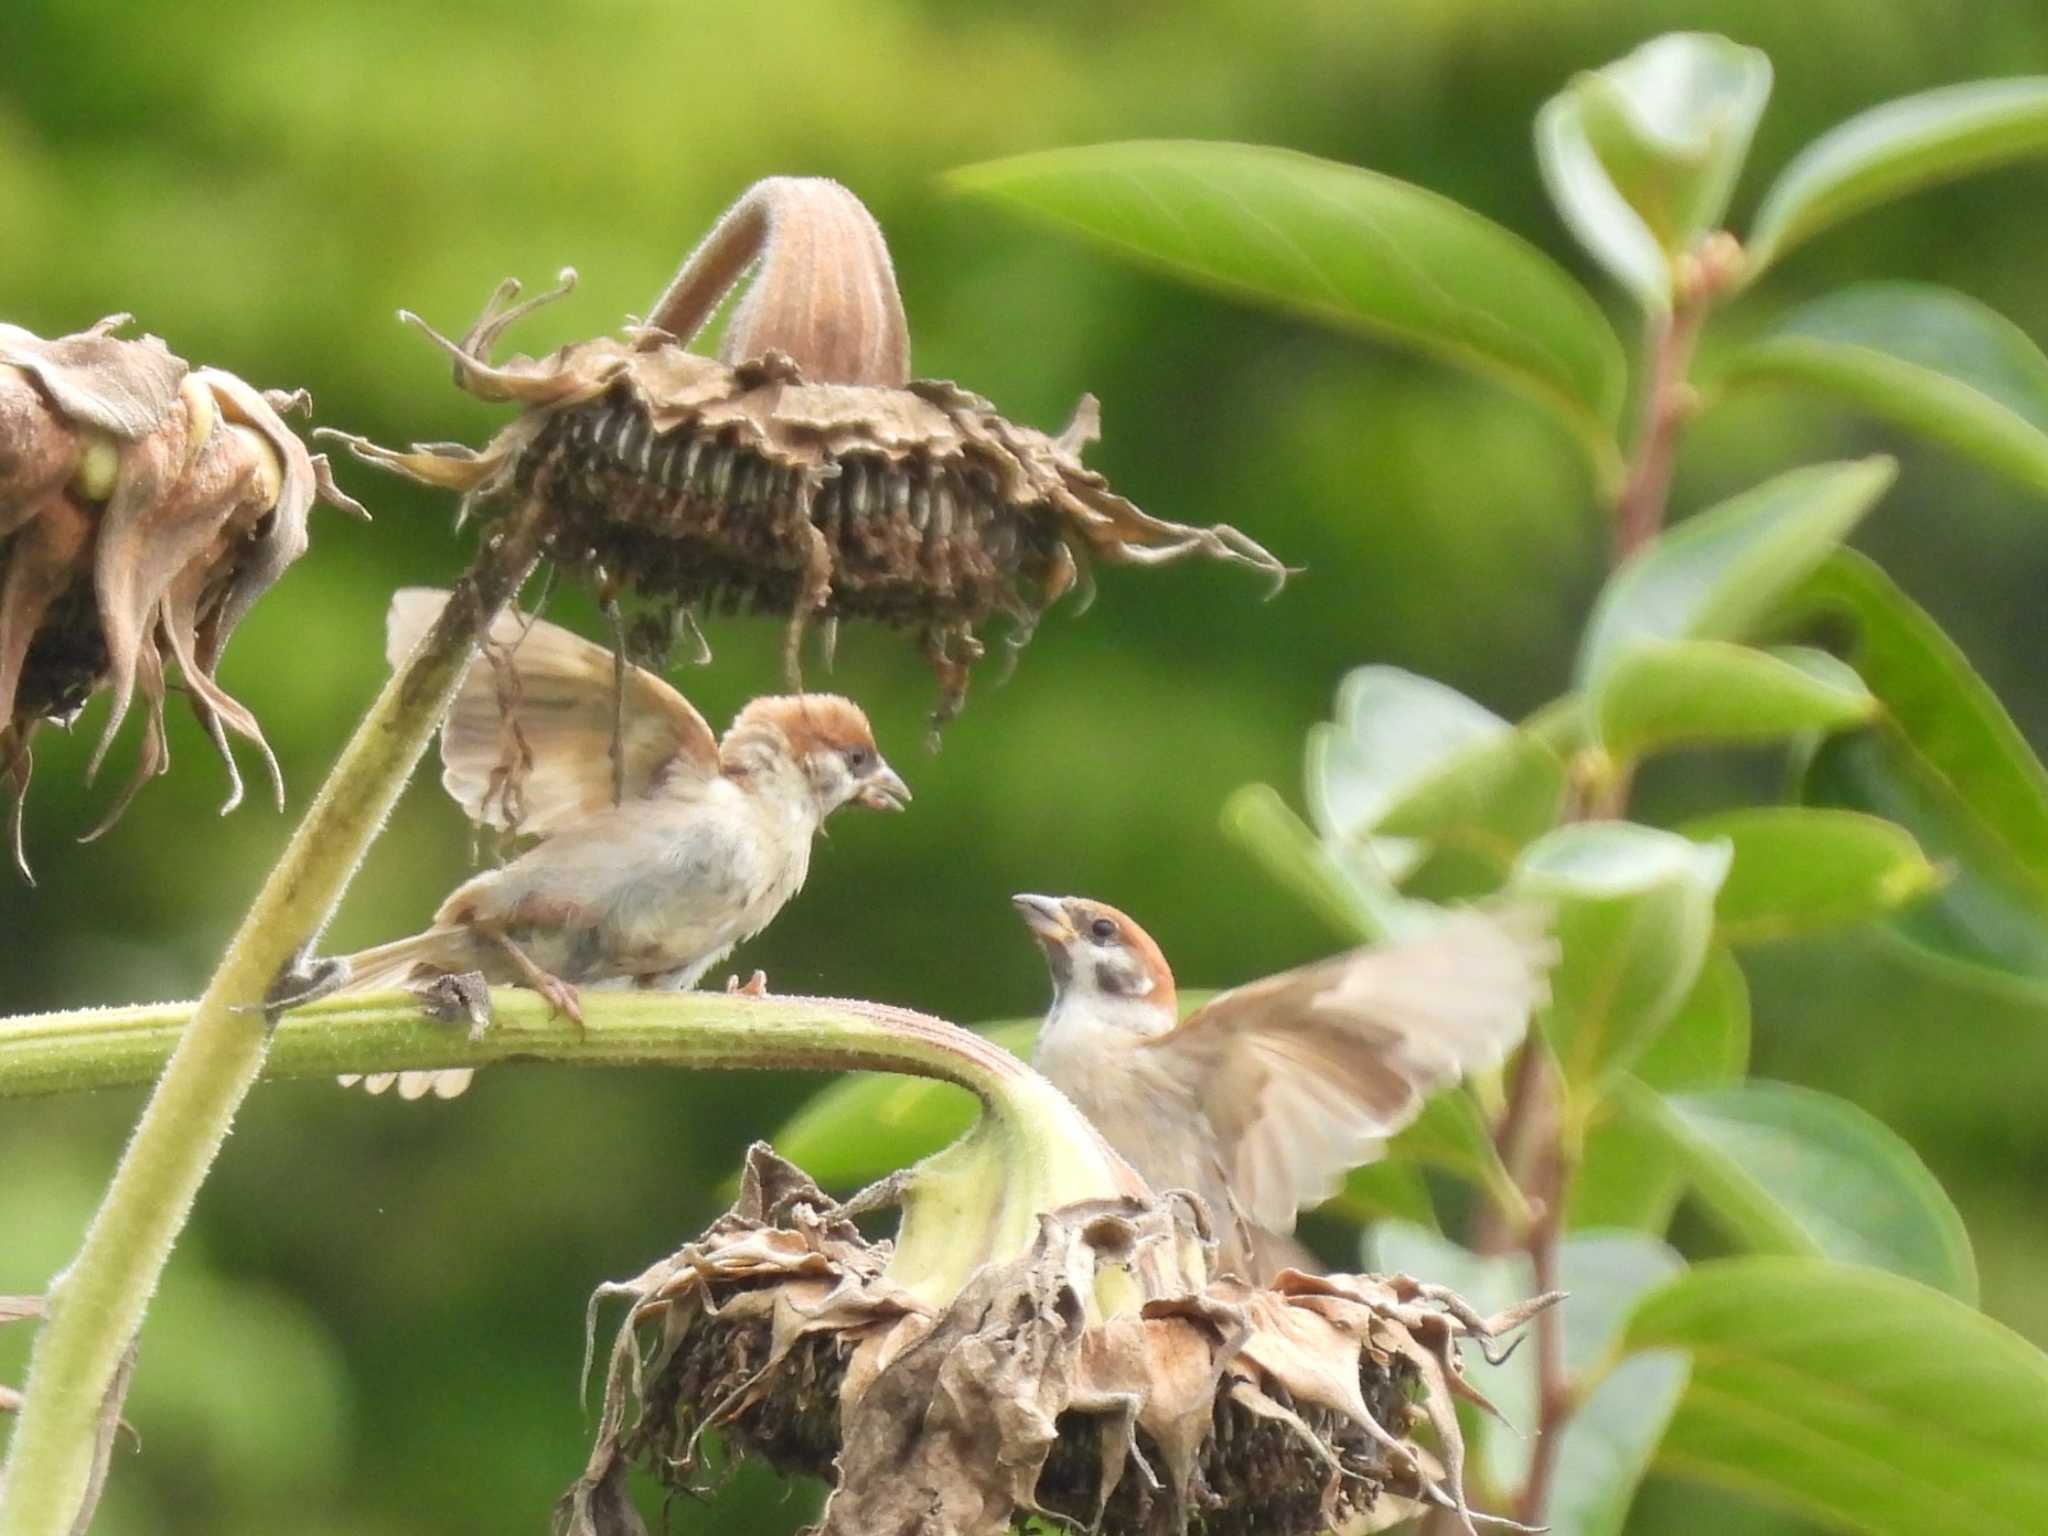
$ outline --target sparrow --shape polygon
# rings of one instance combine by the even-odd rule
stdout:
[[[1387,1139],[1415,1120],[1428,1096],[1469,1074],[1498,1067],[1548,997],[1547,972],[1556,957],[1540,916],[1522,908],[1456,910],[1420,937],[1355,951],[1226,991],[1180,1019],[1173,974],[1155,941],[1128,915],[1094,900],[1019,894],[1013,904],[1045,951],[1053,979],[1053,1002],[1036,1036],[1034,1062],[1155,1190],[1190,1190],[1205,1202],[1218,1245],[1217,1269],[1259,1283],[1307,1258],[1291,1237],[1297,1212],[1332,1196],[1349,1170],[1376,1159]]]
[[[477,972],[489,983],[530,985],[580,1024],[576,986],[683,989],[769,924],[805,882],[813,840],[834,810],[851,803],[878,810],[902,810],[911,792],[879,753],[864,711],[845,697],[821,693],[757,698],[741,709],[722,739],[666,681],[559,627],[509,610],[494,622],[482,656],[467,671],[441,732],[444,787],[476,822],[540,841],[511,862],[465,882],[444,901],[426,931],[333,961],[325,992],[361,992]],[[394,666],[409,655],[449,599],[445,591],[408,588],[395,594],[387,622],[387,655]],[[344,1076],[376,1093],[396,1082],[402,1097],[455,1096],[473,1075],[464,1070]]]

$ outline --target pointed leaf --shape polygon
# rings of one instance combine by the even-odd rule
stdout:
[[[1978,1282],[1970,1244],[1959,1215],[1940,1185],[1905,1141],[1873,1117],[1845,1100],[1793,1085],[1757,1080],[1668,1097],[1633,1087],[1624,1097],[1632,1121],[1664,1137],[1686,1159],[1694,1193],[1730,1239],[1758,1252],[1813,1256],[1889,1269],[1975,1304]]]
[[[1726,943],[1741,945],[1868,920],[1912,904],[1941,885],[1941,872],[1925,857],[1911,834],[1893,822],[1849,811],[1780,806],[1741,809],[1693,820],[1677,830],[1699,841],[1732,845],[1735,857],[1716,902],[1716,930]]]
[[[1802,1258],[1751,1257],[1700,1264],[1644,1297],[1626,1330],[1629,1350],[1684,1349],[1693,1356],[1692,1379],[1658,1453],[1660,1470],[1736,1489],[1866,1536],[2028,1536],[2048,1528],[2048,1357],[2014,1333],[1941,1292],[1881,1271]]]
[[[1571,1191],[1566,1223],[1571,1230],[1617,1225],[1661,1234],[1668,1228],[1685,1183],[1684,1161],[1661,1134],[1640,1127],[1623,1111],[1604,1105],[1587,1132]],[[1629,1075],[1633,1083],[1668,1092],[1712,1086],[1740,1079],[1748,1064],[1751,1019],[1747,980],[1731,953],[1718,943],[1711,947],[1695,984],[1669,1025],[1652,1041]]]
[[[2048,493],[2048,357],[2012,322],[1966,295],[1925,284],[1863,284],[1824,297],[1795,311],[1765,336],[1738,351],[1717,373],[1723,388],[1788,385],[1826,394],[1940,442],[2041,493]]]
[[[804,1104],[770,1139],[780,1154],[799,1165],[825,1189],[847,1193],[943,1149],[965,1132],[978,1116],[975,1100],[969,1092],[938,1080],[877,1073],[844,1073]],[[976,1031],[1028,1060],[1038,1021],[1014,1021],[984,1026]]]
[[[1881,458],[1810,466],[1790,471],[1693,517],[1625,562],[1608,582],[1596,604],[1581,650],[1577,671],[1592,695],[1596,717],[1609,673],[1630,643],[1641,640],[1743,640],[1750,637],[1760,620],[1832,552],[1882,495],[1895,474],[1892,460]]]
[[[1550,406],[1578,432],[1605,465],[1614,459],[1612,432],[1626,384],[1621,346],[1591,297],[1537,249],[1467,208],[1415,186],[1365,170],[1280,149],[1229,143],[1138,141],[1050,151],[970,166],[949,173],[953,188],[1001,201],[1045,221],[1090,237],[1124,256],[1241,298],[1281,307],[1331,326],[1401,342],[1519,388]]]
[[[1361,885],[1407,882],[1434,861],[1426,892],[1436,900],[1468,896],[1498,887],[1520,849],[1555,823],[1565,794],[1565,760],[1532,729],[1517,728],[1450,688],[1395,668],[1374,665],[1353,671],[1340,689],[1335,721],[1312,729],[1307,754],[1308,800],[1331,856]]]
[[[1359,857],[1341,858],[1296,816],[1276,789],[1262,783],[1240,787],[1227,799],[1220,818],[1223,829],[1271,878],[1291,891],[1337,935],[1356,942],[1381,937],[1386,931],[1384,908],[1396,899],[1390,877],[1374,877]]]
[[[1730,851],[1639,825],[1609,822],[1568,825],[1529,846],[1518,865],[1511,889],[1549,907],[1562,954],[1551,978],[1552,1001],[1541,1017],[1542,1027],[1585,1111],[1649,1046],[1690,992],[1708,950],[1716,892],[1727,869]]]
[[[1584,245],[1653,312],[1669,306],[1673,259],[1691,250],[1701,236],[1718,227],[1770,89],[1771,69],[1765,54],[1708,33],[1671,33],[1654,39],[1612,65],[1579,76],[1540,111],[1537,121],[1538,160],[1554,201]]]
[[[1889,102],[1839,124],[1803,149],[1783,171],[1760,205],[1747,245],[1752,278],[1791,247],[1873,205],[1927,186],[2048,150],[2048,77],[1982,81],[1942,88]]]
[[[1669,641],[1644,638],[1624,643],[1609,664],[1597,697],[1596,731],[1601,746],[1612,757],[1625,760],[1676,747],[1760,742],[1810,732],[1831,732],[1870,720],[1878,703],[1851,668],[1825,652],[1795,647],[1765,650],[1714,640]]]
[[[1802,797],[1811,803],[1865,811],[1902,824],[1952,876],[1939,892],[1890,921],[1898,933],[1950,957],[2035,980],[2048,978],[2048,773],[1991,691],[1940,628],[1869,561],[1843,552],[1818,571],[1784,607],[1785,623],[1818,630],[1849,658],[1886,707],[1882,726],[1831,741],[1816,755],[1807,772]]]

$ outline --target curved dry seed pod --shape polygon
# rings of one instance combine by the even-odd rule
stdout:
[[[558,1508],[566,1536],[645,1536],[625,1489],[628,1466],[641,1465],[678,1492],[705,1481],[697,1452],[705,1430],[785,1471],[834,1481],[820,1529],[825,1535],[916,1530],[928,1536],[991,1536],[1036,1513],[1117,1536],[1182,1532],[1197,1515],[1204,1533],[1307,1533],[1433,1504],[1474,1528],[1458,1479],[1463,1457],[1451,1396],[1465,1393],[1456,1343],[1464,1336],[1489,1341],[1558,1299],[1547,1297],[1486,1320],[1447,1292],[1400,1277],[1281,1275],[1269,1290],[1218,1280],[1195,1292],[1161,1294],[1107,1318],[1094,1301],[1107,1274],[1141,1293],[1178,1268],[1138,1262],[1147,1249],[1190,1241],[1196,1216],[1185,1202],[1102,1201],[1045,1214],[1031,1252],[1012,1263],[984,1265],[950,1303],[936,1309],[890,1280],[888,1243],[871,1244],[802,1173],[759,1144],[750,1153],[738,1203],[699,1239],[634,1280],[599,1292],[631,1303],[613,1346],[604,1408],[590,1464]],[[1433,1427],[1443,1473],[1408,1438],[1419,1419]]]
[[[225,738],[229,730],[255,743],[283,800],[276,766],[254,717],[220,687],[214,675],[227,638],[248,608],[305,548],[307,515],[315,499],[365,514],[334,486],[324,457],[310,454],[277,413],[305,403],[303,397],[267,394],[218,369],[191,369],[153,337],[122,341],[112,334],[128,317],[117,315],[79,334],[46,342],[18,327],[0,324],[0,776],[16,791],[12,819],[15,860],[24,875],[20,808],[29,778],[31,737],[43,722],[67,723],[103,687],[112,696],[108,720],[88,771],[95,774],[137,695],[147,710],[141,752],[132,778],[92,837],[112,823],[139,787],[168,763],[163,714],[166,654],[176,662],[195,711],[220,750],[232,783],[226,810],[239,803],[243,789]]]
[[[1014,653],[1050,604],[1085,581],[1090,561],[1151,566],[1195,555],[1252,567],[1282,585],[1288,570],[1260,545],[1231,527],[1195,528],[1146,515],[1079,460],[1100,425],[1092,396],[1058,437],[1006,421],[987,400],[945,381],[908,381],[908,340],[885,245],[866,209],[836,183],[778,178],[751,189],[683,266],[646,325],[535,357],[494,362],[491,348],[509,322],[568,290],[571,272],[554,291],[515,307],[516,283],[503,284],[461,342],[453,342],[406,314],[453,357],[457,384],[484,399],[516,401],[526,410],[481,451],[425,443],[402,453],[343,437],[362,459],[464,495],[464,509],[499,495],[544,504],[555,513],[549,552],[614,591],[622,586],[681,610],[787,614],[786,671],[798,687],[797,644],[809,619],[863,618],[915,630],[941,681],[940,722],[959,710],[986,621],[1001,615]],[[715,359],[687,351],[687,341],[752,261],[760,267]]]

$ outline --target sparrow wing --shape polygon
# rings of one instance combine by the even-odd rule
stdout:
[[[494,621],[487,650],[467,671],[441,733],[444,787],[474,820],[497,828],[544,836],[613,803],[614,654],[557,626],[507,609]],[[699,713],[670,685],[642,667],[625,668],[621,740],[624,800],[643,798],[679,779],[706,781],[720,771],[716,737]],[[448,592],[413,587],[394,594],[387,621],[387,657],[395,667],[409,654],[443,609]]]
[[[1387,1139],[1414,1120],[1426,1098],[1470,1072],[1495,1067],[1523,1037],[1532,1013],[1548,999],[1545,973],[1556,957],[1539,914],[1520,908],[1499,911],[1461,910],[1418,938],[1357,951],[1223,992],[1145,1048],[1177,1052],[1187,1064],[1215,1131],[1235,1201],[1245,1218],[1274,1233],[1291,1232],[1297,1211],[1331,1196],[1348,1170],[1376,1159]]]

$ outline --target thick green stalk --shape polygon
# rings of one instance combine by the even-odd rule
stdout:
[[[1057,1090],[1002,1047],[947,1022],[901,1009],[857,1001],[712,993],[585,992],[581,1030],[524,989],[494,992],[492,1025],[477,1039],[423,1017],[416,1001],[401,993],[329,999],[295,1011],[275,1029],[261,1075],[280,1078],[540,1060],[589,1065],[892,1071],[950,1081],[978,1095],[986,1111],[969,1135],[926,1165],[907,1187],[895,1274],[934,1302],[946,1299],[979,1263],[1021,1253],[1036,1233],[1037,1213],[1083,1200],[1145,1195],[1144,1187]],[[0,1020],[0,1099],[133,1085],[149,1081],[171,1051],[194,1004],[92,1009]]]
[[[539,508],[529,508],[498,525],[426,640],[386,686],[355,733],[234,936],[204,996],[183,1015],[188,1020],[72,1264],[53,1282],[31,1360],[21,1415],[0,1480],[0,1536],[67,1536],[84,1499],[92,1468],[96,1424],[179,1232],[246,1092],[262,1067],[271,1035],[259,1005],[275,977],[319,933],[428,743],[489,620],[511,597],[540,552]]]

